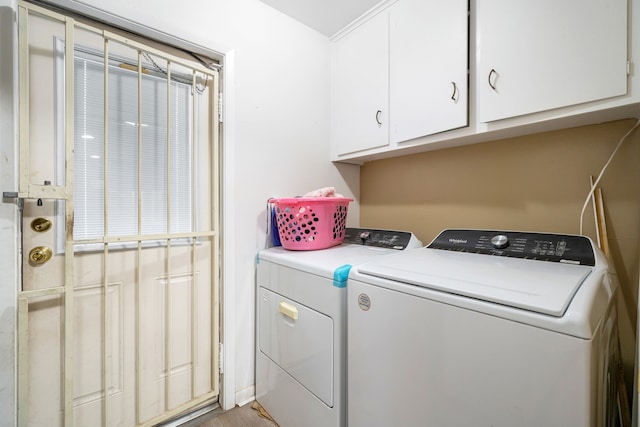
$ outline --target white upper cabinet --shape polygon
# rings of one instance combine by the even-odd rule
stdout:
[[[468,125],[468,0],[401,0],[390,7],[390,108],[390,140],[392,144]]]
[[[372,160],[637,116],[640,109],[640,73],[631,60],[640,57],[640,0],[386,0],[332,38],[332,160],[360,163]]]
[[[336,156],[389,145],[388,51],[388,28],[389,24],[387,11],[383,11],[349,33],[333,44],[332,101],[332,136]]]
[[[479,122],[488,122],[623,95],[627,92],[627,0],[483,0],[475,2],[476,28],[476,60],[477,114]]]

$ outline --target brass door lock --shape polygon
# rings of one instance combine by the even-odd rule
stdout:
[[[38,264],[42,264],[50,260],[53,254],[51,248],[44,246],[39,246],[32,249],[29,253],[29,260],[33,263]]]
[[[50,229],[52,225],[52,223],[50,220],[45,218],[40,217],[35,219],[31,222],[31,229],[36,232],[44,232]]]

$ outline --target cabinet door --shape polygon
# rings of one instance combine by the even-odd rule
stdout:
[[[392,143],[399,142],[468,125],[468,80],[467,76],[468,50],[468,13],[467,0],[400,0],[390,8],[390,138]]]
[[[388,109],[388,12],[383,11],[333,44],[334,50],[332,128],[335,154],[340,155],[388,145],[389,114]]]
[[[534,1],[482,0],[475,3],[477,30],[476,44],[478,103],[478,117],[481,123],[625,94],[627,90],[626,64],[627,60],[627,0],[538,0]]]

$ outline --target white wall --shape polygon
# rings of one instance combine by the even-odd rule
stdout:
[[[17,206],[9,201],[5,204],[3,199],[0,203],[0,415],[0,426],[5,427],[13,426],[16,414],[15,361],[16,300],[18,279],[17,234]],[[0,136],[0,191],[17,191],[17,182],[15,178],[16,162],[14,148],[16,144],[15,135],[16,118],[14,101],[17,91],[14,81],[16,72],[15,59],[15,33],[12,23],[14,18],[15,0],[0,0]]]
[[[225,409],[252,397],[254,382],[254,272],[256,252],[265,247],[266,201],[268,197],[300,195],[315,188],[331,185],[349,197],[359,193],[359,171],[357,166],[344,165],[334,166],[330,161],[329,140],[329,42],[327,38],[256,0],[184,0],[177,2],[166,0],[89,0],[83,1],[51,0],[80,9],[87,7],[142,25],[195,44],[228,55],[223,75],[226,79],[225,162],[225,226],[223,230],[225,245],[225,269],[224,298],[227,303],[224,315],[226,352],[225,369],[223,395]],[[15,325],[15,276],[9,284],[4,275],[0,287],[0,334],[8,330],[11,336],[0,336],[0,361],[5,372],[5,353],[12,355],[15,349],[12,331]],[[12,375],[0,376],[0,412],[5,420],[6,410],[13,402]],[[3,245],[0,249],[0,260],[15,260],[15,247]],[[358,203],[351,203],[348,225],[357,225],[359,216]],[[12,221],[13,205],[3,204],[1,220]],[[2,118],[11,106],[3,92]],[[12,142],[1,141],[3,154]],[[0,0],[0,5],[9,4],[16,8],[12,0]],[[15,190],[6,188],[8,180],[2,179],[3,191]],[[2,48],[3,65],[9,51]],[[4,306],[11,320],[5,323]],[[2,171],[12,172],[3,162]],[[5,134],[6,119],[0,125]]]

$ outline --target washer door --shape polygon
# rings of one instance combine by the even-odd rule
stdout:
[[[330,407],[333,407],[333,319],[261,286],[259,290],[258,313],[258,330],[259,350],[308,390]]]

